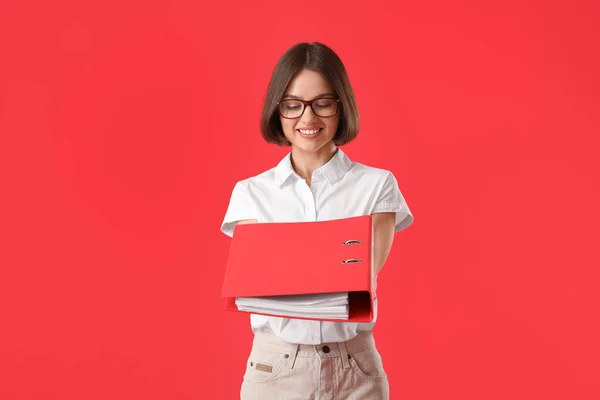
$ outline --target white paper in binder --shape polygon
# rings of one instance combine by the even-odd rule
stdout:
[[[240,297],[236,298],[236,304],[239,310],[243,311],[260,313],[277,315],[294,316],[312,318],[348,319],[349,313],[348,292],[340,292],[338,293],[327,293],[295,295],[268,296],[262,297]]]

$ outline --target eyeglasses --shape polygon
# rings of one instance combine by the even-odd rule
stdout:
[[[291,119],[298,118],[302,116],[305,110],[306,106],[310,106],[314,114],[320,117],[331,117],[337,114],[339,99],[328,97],[324,97],[308,101],[296,99],[289,99],[283,100],[277,103],[280,115],[284,118]]]

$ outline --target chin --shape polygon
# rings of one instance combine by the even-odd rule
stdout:
[[[316,152],[320,150],[328,147],[328,142],[308,142],[304,140],[300,139],[301,140],[294,140],[292,143],[293,146],[303,151],[308,152]]]
[[[315,140],[307,139],[303,138],[298,135],[294,135],[292,138],[288,137],[288,141],[292,142],[292,146],[306,152],[315,152],[327,147],[331,145],[333,138],[323,137],[313,139]]]

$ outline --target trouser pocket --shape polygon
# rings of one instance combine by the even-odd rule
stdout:
[[[364,378],[374,380],[386,379],[387,375],[383,367],[382,359],[379,353],[375,347],[369,347],[369,348],[353,353],[349,355],[350,363],[352,367],[358,375]]]
[[[289,355],[283,352],[253,347],[247,362],[244,376],[244,380],[250,382],[265,382],[273,379],[280,375],[285,367],[286,361]]]

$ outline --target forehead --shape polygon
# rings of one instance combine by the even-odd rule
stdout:
[[[294,95],[305,100],[309,99],[327,92],[333,92],[333,88],[325,78],[319,72],[303,68],[293,77],[285,91],[284,95]]]

